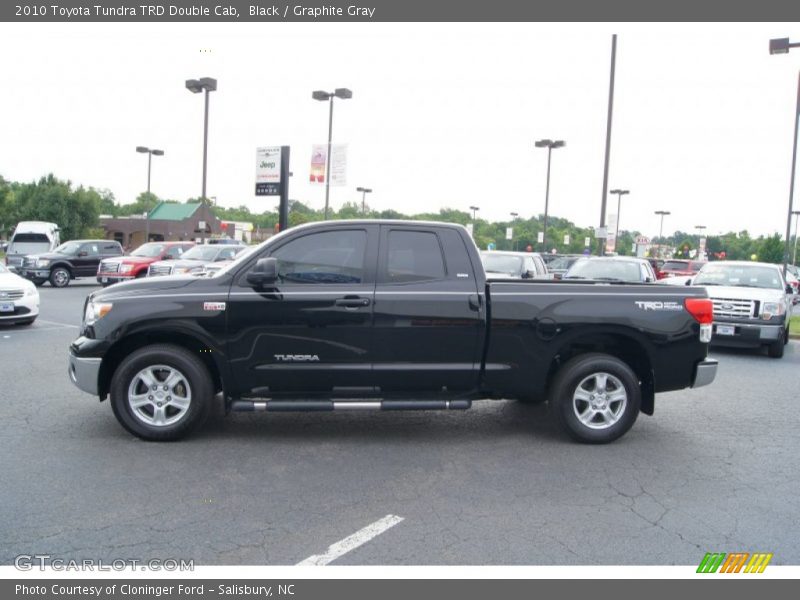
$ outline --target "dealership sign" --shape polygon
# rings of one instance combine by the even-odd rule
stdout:
[[[281,146],[273,147],[260,147],[256,149],[256,177],[255,196],[280,195],[281,169]]]

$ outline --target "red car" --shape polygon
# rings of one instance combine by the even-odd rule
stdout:
[[[700,261],[677,259],[671,259],[665,261],[658,274],[658,279],[663,279],[668,277],[687,276],[693,276],[707,263],[704,261]]]
[[[142,245],[133,251],[130,255],[101,261],[97,273],[97,281],[104,286],[119,282],[146,276],[150,264],[162,260],[179,259],[184,251],[195,246],[194,242],[181,241],[183,242],[150,242]]]

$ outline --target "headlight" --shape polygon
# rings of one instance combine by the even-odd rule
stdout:
[[[785,312],[785,307],[783,303],[777,302],[766,302],[762,304],[761,315],[760,315],[762,319],[769,319],[775,316],[782,316]]]
[[[37,267],[45,267],[49,265],[51,261],[48,259],[37,259],[36,263]]]
[[[106,315],[113,308],[113,303],[90,301],[87,304],[84,316],[84,323],[87,325],[91,325]]]
[[[133,269],[133,265],[131,264],[121,264],[120,267],[119,272],[122,273],[128,273],[132,271]]]
[[[31,286],[31,287],[25,289],[25,296],[37,296],[38,292],[35,286]]]

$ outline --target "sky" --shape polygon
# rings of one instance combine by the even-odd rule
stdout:
[[[186,79],[210,76],[220,83],[210,99],[208,194],[223,206],[247,205],[254,212],[276,209],[277,197],[255,197],[255,150],[257,146],[291,145],[291,197],[318,209],[324,207],[324,186],[308,184],[311,146],[327,140],[328,106],[311,98],[312,90],[352,89],[354,98],[334,103],[333,142],[348,145],[347,185],[330,189],[332,207],[362,200],[357,185],[374,189],[367,199],[370,207],[413,213],[478,205],[480,218],[505,221],[513,211],[527,218],[544,212],[547,151],[533,147],[535,139],[563,139],[567,146],[553,151],[549,213],[585,226],[599,226],[612,32],[618,39],[609,187],[630,189],[622,201],[620,228],[657,236],[660,222],[654,211],[668,210],[663,233],[705,225],[709,235],[746,229],[755,235],[785,232],[800,51],[770,57],[768,39],[789,36],[800,42],[799,24],[461,24],[317,23],[157,24],[0,23],[0,56],[4,56],[0,92],[0,174],[8,180],[31,181],[50,172],[73,183],[112,190],[118,202],[129,203],[147,187],[147,157],[134,151],[140,145],[165,150],[164,157],[153,157],[151,190],[160,197],[183,200],[201,195],[203,100],[183,87]],[[610,197],[608,213],[616,213],[616,197]]]

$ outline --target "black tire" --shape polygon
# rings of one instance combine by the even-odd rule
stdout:
[[[46,279],[32,279],[31,281],[33,282],[36,287],[40,287],[45,283]]]
[[[576,441],[595,444],[609,443],[624,435],[635,423],[641,408],[641,389],[638,377],[626,363],[617,358],[605,354],[593,353],[578,356],[568,361],[558,372],[551,387],[549,401],[554,418],[559,428]],[[606,385],[600,394],[596,394],[605,374]],[[598,411],[592,407],[589,400],[597,402]],[[578,416],[579,410],[585,421]],[[586,401],[578,397],[585,396]]]
[[[58,288],[62,288],[68,286],[70,281],[71,277],[69,270],[63,267],[55,267],[51,272],[49,278],[50,284],[54,287]]]
[[[147,276],[147,270],[143,270],[138,273],[135,278],[143,278]]]
[[[788,341],[788,331],[785,331],[781,339],[775,341],[767,346],[768,355],[770,358],[779,359],[783,357],[785,350],[785,346]]]
[[[112,408],[115,416],[122,426],[132,434],[149,441],[170,441],[182,438],[200,426],[207,418],[214,393],[213,383],[207,368],[195,354],[181,347],[167,344],[158,344],[144,347],[127,356],[117,368],[111,380],[110,393]],[[150,393],[139,375],[149,367],[167,367],[180,375],[184,381],[168,391],[159,389],[155,393],[161,396],[147,395],[153,402],[147,401],[146,405],[136,409],[129,402],[129,390],[133,386],[134,391],[148,390],[139,397]],[[170,416],[169,410],[178,411],[170,403],[171,397],[166,394],[173,393],[179,398],[181,385],[184,397],[189,396],[188,407]],[[155,418],[155,403],[163,400],[163,414],[166,419],[177,419],[173,422],[161,424],[147,423],[148,418]],[[154,368],[152,374],[166,373],[167,369]],[[159,388],[167,380],[157,380]]]

